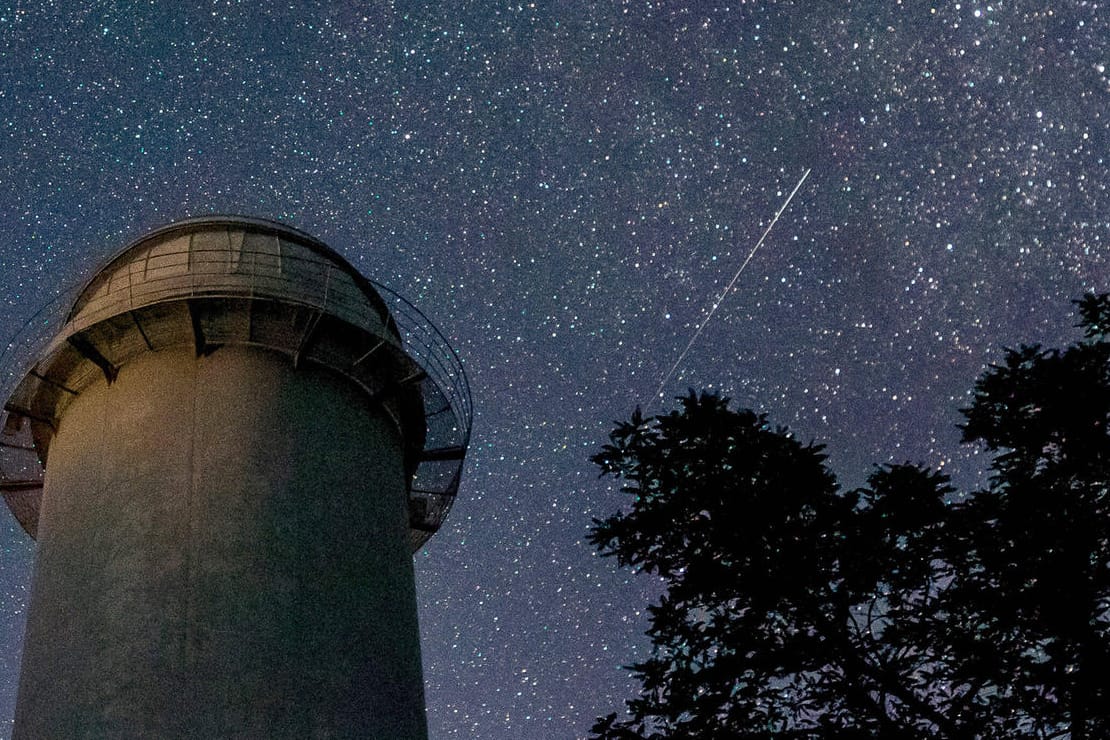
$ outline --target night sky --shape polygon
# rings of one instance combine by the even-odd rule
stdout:
[[[843,485],[859,485],[874,462],[925,462],[973,483],[984,460],[959,444],[958,413],[977,374],[1008,345],[1036,341],[1058,345],[1077,338],[1070,299],[1110,286],[1110,6],[1076,0],[1005,1],[567,2],[334,3],[330,10],[303,10],[307,3],[218,3],[37,2],[0,5],[0,336],[13,336],[39,307],[145,230],[187,216],[233,212],[285,221],[326,241],[367,275],[403,293],[441,328],[467,367],[475,402],[475,426],[459,499],[444,527],[416,557],[430,738],[583,738],[595,716],[619,709],[634,687],[619,666],[645,655],[645,607],[655,584],[594,556],[583,540],[592,516],[612,514],[622,498],[587,462],[615,421],[646,402],[807,167],[812,173],[665,388],[665,409],[687,386],[716,389],[810,439],[826,442]],[[6,733],[15,695],[33,546],[10,518],[0,528],[0,711]]]

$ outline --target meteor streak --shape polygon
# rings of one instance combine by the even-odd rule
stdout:
[[[807,168],[797,183],[775,215],[730,281],[693,334],[688,343],[660,382],[655,394],[648,401],[645,407],[645,413],[651,404],[660,397],[666,384],[671,378],[703,331],[705,327],[746,268],[796,194],[811,172],[811,168]]]

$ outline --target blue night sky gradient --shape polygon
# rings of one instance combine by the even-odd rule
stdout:
[[[669,398],[689,386],[715,388],[809,438],[824,440],[844,484],[859,484],[874,462],[920,460],[974,482],[982,462],[958,444],[957,414],[976,376],[1004,345],[1036,341],[1059,344],[1075,338],[1070,300],[1087,290],[1107,290],[1110,276],[1110,7],[1082,0],[721,2],[345,3],[308,11],[302,3],[44,2],[0,5],[0,336],[13,335],[38,307],[143,231],[179,218],[221,212],[281,219],[326,241],[367,274],[411,298],[450,338],[468,369],[475,400],[474,436],[459,499],[446,525],[416,557],[431,738],[576,738],[633,692],[621,665],[643,656],[650,579],[619,572],[582,542],[591,517],[612,513],[622,499],[587,463],[615,420],[647,400],[806,167],[813,173],[665,390]],[[33,547],[10,519],[0,529],[0,719],[12,714]]]

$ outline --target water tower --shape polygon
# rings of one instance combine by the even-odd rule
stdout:
[[[19,338],[3,360],[10,375],[0,437],[0,493],[37,548],[13,738],[425,738],[426,727],[411,553],[438,529],[455,496],[470,429],[470,395],[457,357],[433,326],[405,300],[368,280],[334,251],[311,236],[282,224],[238,217],[212,217],[182,221],[147,234],[113,257],[68,302],[58,322],[33,321],[28,330],[48,328],[44,341]]]

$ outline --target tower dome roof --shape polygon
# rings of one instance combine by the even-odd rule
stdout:
[[[111,382],[120,368],[138,354],[190,343],[201,356],[227,344],[256,346],[288,355],[294,364],[308,363],[329,368],[356,383],[393,418],[404,440],[410,493],[410,530],[414,550],[438,529],[454,500],[470,430],[471,400],[460,360],[437,329],[403,297],[361,275],[348,261],[318,239],[285,224],[240,216],[209,216],[178,221],[145,234],[106,261],[65,306],[60,328],[44,343],[14,341],[9,347],[26,350],[17,384],[5,403],[0,450],[0,491],[24,528],[35,536],[42,480],[55,424],[67,404],[101,373]],[[6,362],[20,363],[9,351]]]

